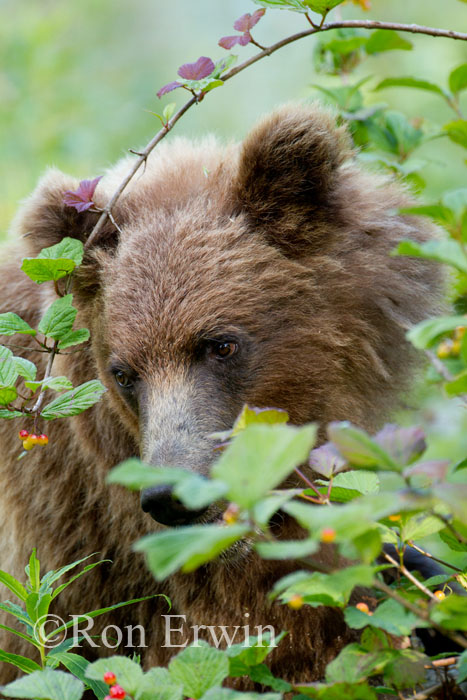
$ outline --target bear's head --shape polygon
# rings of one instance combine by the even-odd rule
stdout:
[[[73,290],[82,321],[91,329],[90,347],[81,360],[65,358],[67,373],[79,383],[98,374],[108,389],[101,408],[114,417],[115,432],[126,436],[120,459],[137,452],[150,464],[178,465],[206,475],[215,456],[212,433],[230,428],[243,405],[284,408],[295,425],[317,420],[323,428],[329,420],[347,419],[372,430],[390,409],[406,378],[412,355],[405,338],[405,329],[431,311],[437,288],[434,271],[426,262],[389,256],[400,238],[423,240],[434,234],[431,225],[396,213],[411,201],[401,187],[378,175],[362,172],[355,163],[347,133],[330,114],[317,107],[283,107],[258,125],[241,146],[221,147],[211,139],[195,144],[181,139],[158,148],[118,202],[103,230],[86,250],[84,262],[75,277]],[[81,214],[63,204],[64,191],[76,189],[78,182],[54,170],[46,176],[23,209],[17,224],[33,254],[69,235],[86,241],[99,215],[91,210]],[[201,514],[188,512],[172,499],[169,488],[159,487],[143,493],[143,506],[157,520],[169,525],[194,520]],[[95,204],[103,208],[129,168],[127,160],[108,173],[97,186]],[[204,519],[218,517],[213,508]]]

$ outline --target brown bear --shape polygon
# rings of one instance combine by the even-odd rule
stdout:
[[[293,424],[348,419],[369,430],[377,428],[393,406],[410,373],[413,357],[404,331],[433,311],[437,296],[436,276],[429,262],[388,255],[401,237],[424,241],[435,233],[430,223],[396,213],[412,200],[399,185],[382,176],[360,170],[347,133],[331,114],[316,106],[286,106],[264,119],[240,145],[221,146],[212,138],[195,144],[182,138],[160,146],[121,197],[104,229],[86,254],[73,282],[74,302],[78,309],[77,327],[89,327],[92,337],[82,351],[58,356],[53,373],[68,376],[76,385],[99,376],[108,389],[101,402],[80,416],[48,423],[49,445],[18,462],[18,422],[1,420],[0,567],[19,577],[33,547],[37,547],[44,570],[53,569],[96,551],[114,563],[96,568],[58,598],[53,612],[63,618],[117,602],[162,592],[171,598],[173,609],[176,644],[184,644],[193,625],[245,625],[267,625],[291,631],[271,657],[274,674],[292,680],[311,681],[321,678],[326,665],[351,637],[339,610],[328,608],[295,610],[267,601],[273,582],[294,568],[292,564],[261,561],[254,553],[222,558],[188,575],[178,574],[158,585],[131,546],[143,535],[161,527],[215,518],[215,509],[196,515],[181,507],[164,486],[139,495],[105,483],[108,471],[127,457],[139,455],[152,464],[179,465],[206,475],[214,458],[212,433],[230,428],[244,404],[286,409]],[[85,241],[99,215],[93,211],[81,213],[63,204],[64,191],[76,189],[77,181],[52,169],[22,207],[14,225],[18,240],[1,269],[0,312],[14,311],[34,326],[54,297],[53,285],[35,285],[20,270],[20,261],[69,235]],[[146,665],[164,664],[181,648],[165,646],[167,603],[160,597],[107,615],[104,624],[143,626],[147,648],[139,649]],[[102,178],[96,189],[95,205],[104,206],[129,167],[126,160]],[[2,631],[0,648],[24,654],[21,639]],[[1,664],[0,683],[14,677],[14,667]],[[281,535],[293,536],[294,524],[282,518]],[[87,657],[113,652],[101,647],[85,649]],[[29,355],[44,369],[46,354]]]

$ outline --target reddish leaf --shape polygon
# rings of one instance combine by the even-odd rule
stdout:
[[[243,46],[247,45],[251,40],[251,36],[249,32],[245,32],[244,34],[224,37],[219,40],[218,45],[228,50],[232,48],[237,44]]]
[[[157,92],[157,96],[160,98],[164,95],[179,87],[182,87],[181,83],[177,82],[178,81],[174,81],[170,83],[165,85]]]
[[[185,64],[180,67],[178,71],[178,75],[186,80],[200,80],[209,76],[215,69],[215,65],[211,59],[207,57],[200,57],[195,63]]]
[[[63,196],[63,203],[68,206],[73,207],[79,212],[83,212],[92,207],[94,203],[93,201],[93,197],[96,187],[102,176],[100,176],[92,180],[85,180],[81,181],[77,190],[75,191],[66,191]]]
[[[337,473],[347,466],[347,462],[342,457],[335,446],[329,442],[311,451],[309,459],[309,465],[314,471],[328,478],[333,474]]]
[[[437,483],[445,481],[447,475],[450,467],[450,462],[446,460],[429,460],[411,466],[405,469],[403,473],[404,477],[420,474],[425,475],[431,483]]]
[[[234,29],[241,32],[246,32],[255,26],[264,14],[266,10],[264,8],[256,11],[253,14],[247,13],[243,15],[235,21],[234,25]]]

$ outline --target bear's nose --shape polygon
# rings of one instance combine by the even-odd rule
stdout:
[[[202,514],[205,510],[191,510],[185,507],[174,495],[172,486],[156,486],[142,491],[141,496],[141,505],[144,512],[149,513],[156,522],[169,526],[188,525],[194,520]]]

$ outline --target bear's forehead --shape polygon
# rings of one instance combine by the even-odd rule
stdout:
[[[220,335],[238,330],[255,335],[273,332],[275,320],[284,324],[284,313],[278,314],[278,310],[302,300],[310,284],[310,272],[286,258],[248,229],[241,220],[229,219],[206,220],[195,217],[189,211],[170,216],[148,215],[125,230],[117,254],[108,267],[104,284],[105,316],[108,320],[114,345],[127,354],[140,353],[160,355],[178,348],[183,351],[198,337]]]

